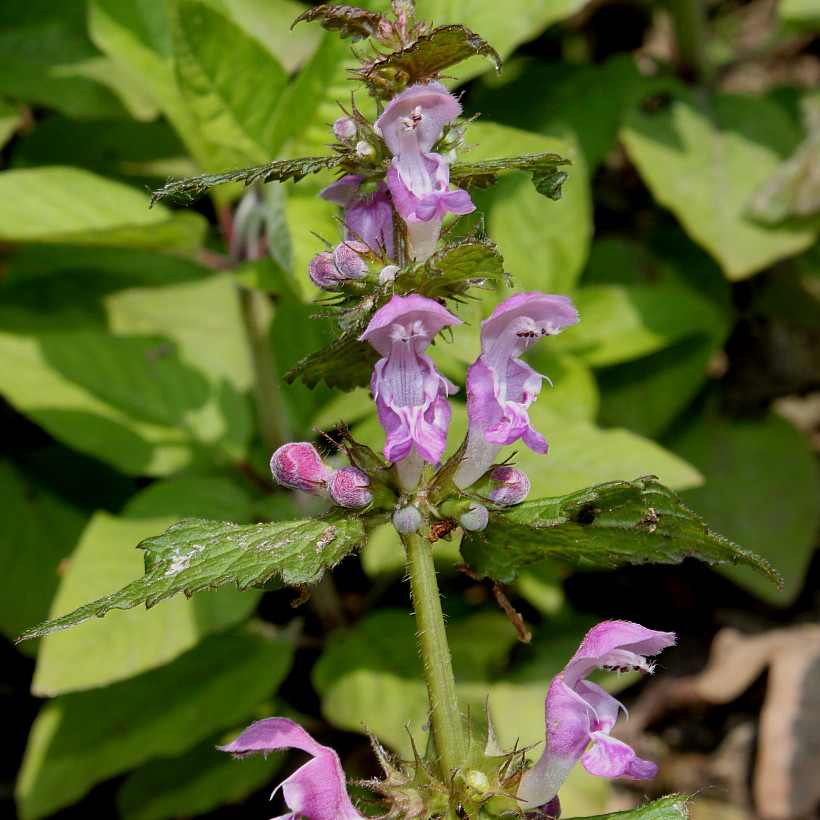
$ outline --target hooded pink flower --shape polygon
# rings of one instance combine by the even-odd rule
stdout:
[[[312,759],[298,769],[274,790],[274,794],[281,788],[286,803],[291,812],[274,820],[359,820],[363,817],[353,805],[347,793],[344,773],[338,756],[334,750],[318,743],[297,724],[287,718],[269,718],[255,722],[230,744],[218,748],[239,757],[257,753],[265,754],[291,748],[299,749],[311,755]]]
[[[623,621],[610,621],[599,624],[591,629],[562,673],[553,678],[545,703],[546,738],[544,751],[539,761],[523,775],[518,793],[522,809],[527,810],[546,805],[554,798],[578,759],[587,771],[595,776],[612,777],[626,776],[631,779],[651,779],[657,772],[656,764],[639,758],[630,746],[611,737],[610,732],[623,705],[599,686],[584,679],[595,669],[622,671],[634,669],[651,674],[654,666],[643,656],[656,654],[675,643],[675,633],[655,631],[634,623]]]
[[[442,221],[446,213],[466,214],[476,209],[466,190],[449,190],[449,166],[441,155],[430,150],[441,135],[445,124],[460,114],[462,105],[438,81],[427,84],[412,86],[391,100],[375,124],[376,132],[382,136],[393,157],[387,180],[396,209],[408,225],[411,255],[417,259],[423,259],[431,255],[438,240]]]
[[[390,259],[394,258],[393,211],[387,188],[384,182],[380,182],[376,191],[370,194],[362,193],[360,187],[365,178],[358,175],[345,175],[322,190],[318,196],[345,209],[343,220],[346,230],[346,239],[359,239],[378,253],[383,250]]]
[[[529,422],[528,408],[539,394],[544,377],[519,358],[532,343],[541,338],[559,333],[579,321],[577,312],[567,296],[534,292],[517,294],[503,302],[482,324],[481,340],[483,352],[467,373],[468,415],[469,419],[468,444],[464,458],[454,477],[455,483],[465,489],[477,480],[492,466],[502,446],[512,444],[520,439],[535,452],[545,454],[548,449],[547,441]]]
[[[376,363],[371,385],[376,402],[379,420],[386,432],[387,438],[384,454],[387,461],[398,462],[408,457],[413,449],[425,462],[438,463],[445,447],[451,412],[446,397],[458,389],[438,372],[431,358],[424,353],[436,334],[445,326],[459,324],[460,320],[435,301],[413,294],[408,296],[395,296],[374,315],[361,339],[370,342],[383,357]]]

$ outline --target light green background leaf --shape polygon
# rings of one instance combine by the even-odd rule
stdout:
[[[17,786],[18,806],[22,820],[37,820],[79,800],[95,784],[156,757],[176,756],[218,731],[234,727],[250,719],[258,703],[279,684],[289,669],[292,649],[288,644],[245,632],[213,636],[170,664],[100,690],[64,695],[41,708],[32,731]]]
[[[719,261],[727,277],[732,280],[744,279],[782,258],[799,253],[813,243],[815,235],[812,230],[785,226],[765,227],[746,218],[745,212],[751,198],[795,149],[800,137],[798,129],[785,110],[770,99],[722,95],[700,99],[687,90],[673,86],[673,98],[667,107],[653,111],[645,110],[635,101],[626,115],[621,137],[632,159],[657,200],[677,216],[688,233]]]
[[[52,166],[32,169],[11,170],[0,173],[0,239],[17,242],[65,242],[135,246],[145,248],[194,248],[202,241],[206,225],[202,216],[189,212],[172,212],[164,207],[149,208],[149,196],[129,187],[78,168],[63,166]]]

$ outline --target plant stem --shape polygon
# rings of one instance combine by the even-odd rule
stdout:
[[[431,542],[416,533],[401,536],[407,552],[407,565],[424,673],[431,713],[433,734],[442,772],[445,778],[465,762],[466,741],[455,689],[455,683],[450,652],[446,637],[443,615],[433,559]]]
[[[684,80],[694,83],[709,83],[710,73],[706,50],[706,35],[707,29],[705,0],[670,0],[669,6],[673,19],[677,43],[679,71]]]
[[[271,454],[280,446],[291,439],[285,411],[280,398],[277,379],[277,370],[271,349],[268,330],[270,325],[272,309],[267,297],[262,291],[242,288],[240,292],[243,315],[251,350],[255,375],[254,393],[261,436],[266,452]]]

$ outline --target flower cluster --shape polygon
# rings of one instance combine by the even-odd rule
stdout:
[[[445,87],[437,82],[412,86],[391,100],[373,126],[371,140],[381,140],[392,157],[386,180],[366,178],[359,174],[347,174],[324,189],[319,196],[342,207],[345,241],[331,252],[321,252],[310,265],[310,279],[320,289],[333,291],[343,289],[346,282],[363,278],[369,271],[362,259],[362,255],[369,253],[385,262],[397,261],[397,245],[393,217],[394,209],[405,225],[407,255],[411,260],[422,261],[433,254],[439,239],[445,213],[466,214],[476,209],[468,193],[460,189],[450,190],[448,161],[443,155],[432,150],[447,124],[461,113],[461,105]],[[372,143],[360,138],[359,128],[352,118],[345,116],[334,122],[333,133],[341,142],[354,147],[361,157],[370,157],[377,152]],[[346,247],[359,257],[352,259],[350,251],[339,250]],[[351,264],[340,263],[339,254]]]
[[[579,759],[586,770],[596,776],[650,779],[658,772],[655,764],[638,758],[631,746],[609,736],[623,704],[586,678],[595,669],[624,671],[632,668],[651,674],[653,667],[645,656],[656,654],[675,643],[674,633],[655,631],[634,623],[622,621],[609,621],[597,625],[585,637],[578,650],[562,672],[552,680],[545,702],[546,743],[540,759],[521,776],[515,799],[522,813],[541,809],[540,816],[556,816],[557,792]],[[274,794],[281,789],[290,813],[275,820],[358,820],[362,817],[347,795],[345,776],[335,750],[318,743],[299,726],[287,718],[269,718],[254,723],[229,744],[218,748],[237,757],[292,748],[307,752],[312,758],[276,788]]]

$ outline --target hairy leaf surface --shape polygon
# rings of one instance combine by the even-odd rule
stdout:
[[[749,566],[779,584],[779,575],[762,559],[738,547],[708,528],[700,518],[682,504],[678,496],[653,477],[644,477],[631,482],[615,481],[584,489],[563,497],[524,502],[508,511],[492,513],[489,526],[481,533],[462,540],[461,550],[465,561],[480,576],[487,576],[502,582],[513,582],[519,568],[550,558],[586,566],[612,567],[624,564],[659,563],[676,564],[688,557],[697,558],[711,564],[739,564]]]
[[[291,586],[318,582],[326,568],[334,566],[346,555],[364,542],[364,527],[358,519],[330,514],[321,518],[246,526],[200,519],[185,519],[169,528],[165,533],[145,540],[137,546],[145,550],[146,573],[117,592],[89,603],[64,616],[46,622],[24,633],[19,641],[74,626],[93,617],[102,617],[112,609],[129,609],[143,603],[149,608],[181,592],[188,596],[207,588],[214,588],[233,582],[240,590],[275,579]]]

